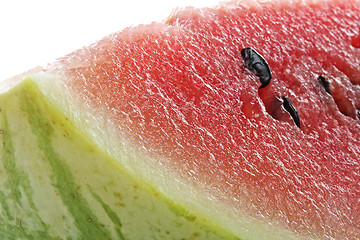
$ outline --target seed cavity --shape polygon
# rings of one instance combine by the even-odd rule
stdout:
[[[241,53],[244,62],[244,66],[247,68],[256,75],[259,79],[262,85],[258,88],[263,88],[267,86],[270,82],[272,76],[271,75],[271,71],[269,66],[265,59],[257,52],[252,48],[251,47],[247,47],[243,49],[242,48]]]
[[[297,111],[293,105],[288,97],[284,96],[282,98],[283,102],[283,106],[286,111],[289,112],[289,113],[294,121],[294,122],[300,129],[300,119]]]
[[[352,37],[351,41],[351,45],[356,48],[360,48],[360,26],[359,29],[359,33],[356,35]]]
[[[322,75],[321,74],[318,78],[318,79],[320,83],[327,93],[331,95],[330,84],[330,83],[327,77]]]
[[[324,88],[327,93],[331,95],[340,112],[346,116],[356,119],[359,118],[356,105],[349,95],[349,93],[344,86],[336,82],[331,82],[326,76],[320,75],[318,78],[320,85]],[[330,89],[330,85],[332,85],[332,92]]]

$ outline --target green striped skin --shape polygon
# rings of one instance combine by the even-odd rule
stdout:
[[[46,101],[31,79],[27,79],[18,86],[0,95],[0,168],[0,239],[132,239],[136,240],[145,239],[237,239],[191,214],[160,196],[155,190],[131,177],[113,160],[95,146],[64,117]]]

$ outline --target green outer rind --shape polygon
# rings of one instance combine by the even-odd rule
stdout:
[[[48,102],[31,79],[26,79],[14,88],[0,95],[0,168],[0,239],[170,239],[238,239],[206,221],[186,211],[181,207],[169,201],[151,187],[131,177],[121,166],[90,141],[66,118]]]

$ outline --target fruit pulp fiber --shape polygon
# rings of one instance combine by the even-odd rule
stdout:
[[[89,47],[75,52],[53,64],[48,70],[61,69],[66,76],[66,84],[84,99],[84,104],[103,113],[120,128],[128,140],[149,156],[156,159],[198,188],[209,188],[211,196],[238,212],[281,225],[295,232],[317,238],[355,239],[360,236],[359,200],[360,196],[360,130],[359,110],[360,106],[360,50],[352,43],[355,36],[359,35],[360,5],[358,1],[325,1],[316,3],[268,3],[255,5],[243,3],[228,3],[213,9],[188,9],[176,11],[166,22],[132,28],[116,33]],[[258,78],[244,67],[240,52],[244,47],[253,47],[264,57],[270,66],[273,78],[267,88],[259,89],[260,84]],[[289,98],[300,116],[301,128],[296,126],[290,116],[281,105],[283,95]],[[318,80],[319,76],[326,76],[330,84],[331,94],[327,93]]]

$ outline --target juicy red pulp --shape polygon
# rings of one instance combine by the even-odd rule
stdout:
[[[91,67],[82,70],[69,68],[68,75],[77,79],[72,83],[74,89],[85,97],[90,105],[105,110],[135,145],[152,156],[158,156],[164,165],[191,179],[198,188],[210,189],[212,195],[241,212],[261,218],[274,220],[293,230],[318,236],[355,238],[360,236],[359,202],[360,194],[360,121],[356,116],[356,110],[360,108],[360,50],[353,46],[351,40],[358,32],[360,21],[360,4],[330,2],[308,6],[300,4],[249,8],[237,5],[202,10],[190,9],[176,13],[164,24],[154,24],[126,30],[102,41],[112,43],[111,49],[103,51],[101,43],[86,50],[90,57],[85,60],[78,51],[63,62],[71,66],[72,61],[89,62]],[[252,46],[267,60],[273,76],[269,85],[259,90],[259,79],[244,67],[240,52],[246,46]],[[295,107],[301,119],[301,129],[296,127],[288,112],[277,101],[283,96],[287,96]],[[318,79],[321,74],[329,79],[331,95],[325,91]]]

